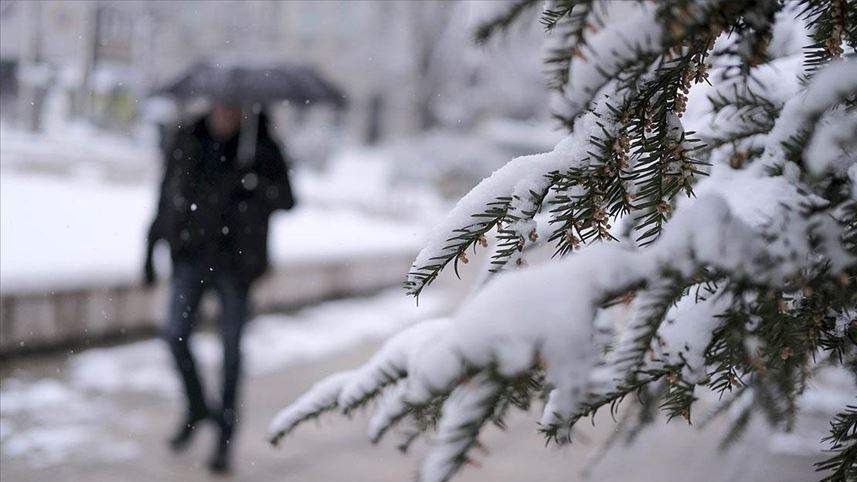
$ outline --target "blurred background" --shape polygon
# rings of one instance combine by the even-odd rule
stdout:
[[[237,480],[403,480],[411,477],[419,457],[400,457],[393,441],[373,449],[363,435],[365,421],[325,420],[324,430],[304,429],[278,451],[266,446],[263,435],[272,414],[324,375],[364,361],[383,338],[409,323],[449,314],[469,293],[471,281],[442,278],[416,304],[397,288],[430,229],[461,195],[512,157],[548,150],[563,136],[551,119],[542,74],[542,30],[535,17],[485,47],[473,44],[473,27],[508,4],[502,1],[259,2],[25,1],[0,0],[0,399],[0,472],[4,481],[202,480],[209,476],[201,467],[207,439],[182,456],[168,454],[164,441],[180,407],[179,389],[166,348],[154,336],[165,311],[165,287],[143,288],[142,271],[146,230],[155,210],[165,139],[173,127],[203,113],[206,105],[150,95],[201,61],[247,65],[284,62],[311,67],[343,93],[344,108],[307,102],[269,104],[278,137],[289,153],[298,208],[275,215],[270,232],[272,269],[253,292],[255,314],[244,341],[247,375],[236,467]],[[715,452],[722,431],[701,436],[678,424],[652,431],[648,444],[613,454],[623,462],[600,465],[591,480],[674,480],[699,474],[713,464],[734,467],[714,480],[800,480],[810,477],[817,419],[805,436],[754,431],[744,445],[764,450],[770,463],[756,468],[737,451]],[[596,447],[612,430],[608,416],[572,451],[545,450],[532,414],[514,418],[513,434],[490,433],[485,470],[467,470],[462,480],[579,480],[587,459],[599,458]],[[219,341],[207,322],[192,343],[208,378],[220,367]],[[155,255],[161,280],[169,277],[169,255],[163,247]],[[207,299],[204,317],[216,316],[217,304]],[[672,449],[654,454],[650,448],[666,444]],[[650,468],[628,476],[628,467]],[[839,407],[835,394],[824,398]]]
[[[286,64],[308,67],[341,92],[342,102],[268,102],[276,134],[290,158],[300,208],[275,218],[272,236],[274,266],[291,265],[311,271],[317,266],[365,266],[378,279],[350,282],[334,276],[337,286],[306,288],[304,294],[259,293],[262,311],[399,283],[427,227],[482,178],[513,157],[549,149],[561,135],[549,121],[538,53],[542,34],[535,21],[504,41],[484,48],[473,45],[472,32],[476,23],[504,6],[503,2],[248,2],[23,1],[3,0],[0,98],[2,102],[2,217],[3,353],[19,353],[62,344],[75,338],[85,341],[114,334],[120,322],[125,330],[150,327],[159,318],[157,304],[138,289],[145,232],[152,215],[163,168],[163,149],[175,127],[202,115],[208,106],[197,99],[176,100],[152,94],[201,63],[248,66]],[[110,309],[128,312],[107,316],[96,327],[78,307],[92,304],[73,293],[107,290]],[[392,257],[398,264],[373,268],[379,255]],[[168,274],[169,264],[161,252],[159,270]],[[51,321],[49,312],[65,310]]]

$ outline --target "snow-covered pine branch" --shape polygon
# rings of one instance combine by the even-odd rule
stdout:
[[[599,148],[593,144],[593,137],[616,123],[605,102],[604,108],[588,113],[576,121],[573,133],[558,144],[552,152],[516,158],[484,180],[459,201],[444,221],[433,230],[428,244],[417,256],[405,285],[409,294],[418,295],[448,263],[462,261],[466,263],[466,249],[478,243],[487,246],[484,235],[499,223],[507,223],[498,231],[502,238],[510,238],[513,249],[508,250],[508,243],[500,242],[493,269],[502,268],[515,253],[522,250],[527,241],[535,242],[533,218],[541,207],[541,203],[560,172],[576,169],[588,162],[590,152]]]
[[[857,104],[857,64],[852,19],[857,17],[857,1],[804,0],[793,5],[772,1],[731,0],[642,2],[550,1],[542,19],[553,39],[548,62],[559,80],[558,113],[571,132],[551,152],[514,159],[475,187],[437,228],[416,259],[404,287],[416,296],[449,264],[467,263],[466,252],[495,231],[499,241],[487,269],[499,272],[450,319],[415,325],[393,338],[363,367],[331,376],[281,412],[271,425],[274,442],[304,421],[328,411],[372,407],[369,437],[375,442],[400,422],[411,429],[406,445],[422,432],[438,431],[420,472],[420,481],[446,481],[462,467],[486,422],[501,423],[509,407],[527,408],[534,399],[544,401],[540,424],[548,440],[571,442],[576,421],[606,406],[612,410],[629,394],[642,393],[650,402],[627,430],[635,434],[657,406],[670,417],[691,418],[697,390],[715,390],[739,413],[724,443],[737,438],[755,413],[763,413],[770,423],[790,427],[798,410],[798,395],[819,364],[840,364],[857,369],[857,168],[854,151]],[[836,454],[818,466],[842,482],[857,463],[857,440],[840,434],[854,416],[846,407],[834,422],[831,444]],[[553,241],[558,257],[530,268],[518,261],[529,246]],[[803,54],[771,47],[784,44],[783,33],[799,33],[815,41]],[[620,322],[604,307],[622,306]],[[712,410],[712,418],[730,410]]]
[[[333,410],[337,407],[337,400],[343,385],[351,379],[351,372],[340,372],[327,377],[317,383],[305,394],[275,416],[269,427],[269,441],[273,444],[277,444],[283,437],[287,435],[298,425],[308,420],[317,418],[323,413]]]
[[[823,174],[831,167],[827,159],[804,156],[804,152],[823,114],[840,105],[850,98],[853,103],[857,90],[857,58],[832,61],[812,77],[803,92],[789,100],[783,107],[779,116],[768,136],[761,165],[767,168],[783,165],[787,159],[797,163],[804,161],[815,176]],[[823,128],[827,130],[847,128],[854,123],[844,122],[832,127],[828,124]],[[840,114],[846,117],[857,115],[852,107],[849,114],[843,107]],[[839,175],[844,174],[844,169],[839,169]],[[839,137],[848,136],[840,133]]]

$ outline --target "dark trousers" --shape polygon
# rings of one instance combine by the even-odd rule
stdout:
[[[168,343],[184,386],[187,397],[189,413],[194,416],[206,414],[208,410],[203,389],[189,345],[189,340],[195,325],[199,305],[203,295],[209,289],[215,290],[219,295],[221,310],[219,325],[223,346],[222,395],[219,420],[224,431],[230,436],[237,420],[236,402],[241,366],[241,335],[247,317],[249,284],[228,273],[212,271],[206,263],[183,261],[175,263],[166,325],[164,329],[164,337]]]

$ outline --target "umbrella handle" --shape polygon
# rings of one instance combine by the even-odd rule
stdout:
[[[258,102],[249,105],[245,105],[243,109],[244,113],[242,117],[241,126],[239,135],[238,158],[238,163],[240,167],[247,167],[254,161],[258,134],[259,115],[261,111],[261,106]]]

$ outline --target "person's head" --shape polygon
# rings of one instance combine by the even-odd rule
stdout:
[[[240,106],[219,103],[215,103],[207,117],[207,124],[212,135],[221,139],[228,139],[238,131],[241,125],[242,111]]]

